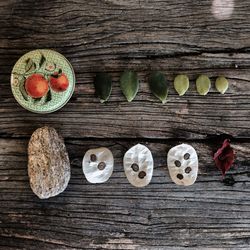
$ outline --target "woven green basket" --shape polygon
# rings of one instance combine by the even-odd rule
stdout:
[[[72,95],[74,91],[75,87],[75,76],[74,71],[70,63],[64,56],[57,52],[52,50],[45,49],[31,51],[21,57],[16,63],[12,71],[11,76],[11,86],[13,94],[18,103],[24,108],[32,112],[37,113],[50,113],[55,111],[61,108],[68,102]],[[60,92],[55,92],[50,87],[47,95],[37,99],[30,97],[27,93],[25,89],[25,80],[30,76],[36,73],[42,74],[47,79],[55,72],[63,72],[67,77],[69,81],[69,86],[66,91]]]

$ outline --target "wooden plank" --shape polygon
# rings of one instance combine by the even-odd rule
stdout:
[[[200,56],[191,56],[176,58],[156,59],[152,60],[146,59],[138,59],[126,65],[126,61],[119,59],[110,61],[109,70],[114,80],[112,94],[110,100],[107,104],[101,104],[94,94],[93,80],[95,73],[89,72],[90,68],[78,73],[76,90],[70,102],[59,112],[47,115],[39,115],[30,113],[19,106],[13,97],[9,88],[2,88],[0,103],[0,130],[2,136],[15,137],[29,136],[34,129],[45,124],[53,126],[61,130],[64,137],[77,138],[85,137],[112,138],[133,138],[137,137],[150,138],[172,138],[201,139],[211,135],[226,134],[236,137],[249,138],[250,114],[249,100],[250,96],[250,86],[248,82],[250,78],[248,67],[250,66],[250,56],[243,54],[229,56],[225,54],[204,54]],[[170,85],[169,102],[163,105],[152,95],[148,87],[147,79],[151,68],[151,64],[153,69],[161,69],[166,75]],[[119,88],[119,75],[125,67],[137,69],[141,80],[139,93],[132,103],[127,103]],[[190,76],[191,85],[189,90],[184,97],[179,97],[173,88],[173,82],[174,76],[179,73],[186,73]],[[199,96],[195,88],[195,80],[199,73],[206,73],[211,77],[213,87],[207,96]],[[216,76],[226,74],[231,86],[224,96],[215,91],[214,83]],[[9,76],[5,75],[6,81],[3,86],[8,86]],[[87,61],[83,61],[82,65],[90,65]],[[232,69],[236,63],[237,69]]]
[[[145,53],[155,55],[160,55],[206,51],[212,50],[217,51],[228,49],[243,50],[249,50],[249,35],[250,29],[248,15],[250,7],[247,1],[236,1],[231,17],[225,20],[218,20],[213,13],[212,6],[213,1],[208,0],[200,1],[183,0],[177,1],[166,0],[132,1],[117,0],[71,1],[53,1],[44,3],[40,2],[20,1],[13,0],[1,2],[0,18],[4,24],[1,30],[1,40],[2,48],[14,51],[27,48],[40,47],[47,47],[64,48],[64,53],[68,54],[75,53],[82,56],[99,54],[104,61],[107,54],[123,55],[140,56]],[[223,7],[223,1],[220,7],[226,11],[229,7],[228,1]]]
[[[0,65],[2,76],[0,97],[0,134],[6,137],[28,137],[35,128],[48,124],[60,129],[65,137],[132,138],[140,137],[149,138],[183,138],[198,139],[217,134],[227,134],[237,137],[249,138],[249,77],[250,57],[248,53],[250,41],[250,29],[248,18],[250,5],[246,1],[236,2],[231,18],[224,20],[218,20],[213,16],[211,2],[207,0],[201,2],[160,0],[152,1],[124,1],[120,0],[100,1],[52,1],[47,3],[11,0],[0,3],[0,18],[2,25],[0,32]],[[77,85],[75,93],[69,104],[58,113],[41,116],[24,111],[15,101],[10,91],[9,82],[11,69],[19,56],[34,48],[52,48],[64,54],[72,63],[76,71]],[[193,82],[189,92],[182,98],[178,97],[171,86],[169,103],[163,106],[152,96],[147,85],[148,72],[161,69],[167,76],[168,81],[172,83],[175,74],[183,72],[188,74]],[[226,95],[222,96],[212,90],[207,97],[199,97],[195,90],[194,81],[199,73],[207,73],[214,80],[217,75],[224,74],[229,78],[231,86]],[[134,102],[128,105],[121,93],[118,82],[119,74],[128,67],[138,71],[141,81],[140,91]],[[102,106],[94,96],[93,78],[96,71],[105,71],[112,74],[114,81],[114,89],[109,103]]]
[[[219,173],[212,161],[211,153],[218,145],[216,141],[190,143],[197,149],[200,162],[200,168],[197,182],[191,187],[181,187],[176,185],[171,181],[166,168],[166,152],[179,141],[144,142],[152,151],[155,163],[155,168],[152,181],[147,187],[137,189],[129,184],[124,174],[122,164],[122,158],[127,149],[139,141],[131,140],[105,140],[101,141],[85,140],[67,140],[66,143],[70,156],[72,168],[72,177],[68,187],[64,193],[56,197],[46,200],[39,200],[30,190],[27,173],[27,163],[26,154],[27,140],[19,139],[1,139],[0,164],[0,222],[0,247],[6,247],[33,249],[41,248],[68,249],[86,248],[91,249],[159,249],[191,247],[225,249],[235,249],[248,248],[250,235],[249,229],[250,223],[250,199],[249,170],[250,158],[249,143],[231,143],[237,152],[237,159],[234,167],[223,182]],[[82,173],[81,163],[84,152],[88,149],[100,146],[108,146],[112,151],[115,158],[115,166],[113,175],[107,183],[98,185],[88,184]]]
[[[249,167],[250,110],[249,101],[250,33],[249,16],[250,6],[248,1],[235,1],[232,15],[224,20],[218,19],[218,9],[223,14],[230,10],[230,0],[226,6],[218,6],[216,16],[212,4],[217,1],[125,0],[57,1],[24,1],[11,0],[0,2],[0,66],[1,70],[0,97],[0,249],[30,249],[183,249],[187,247],[199,249],[248,249],[250,236]],[[23,54],[35,48],[52,48],[64,54],[71,62],[76,72],[77,84],[75,93],[68,105],[58,112],[48,115],[36,115],[23,110],[15,101],[10,90],[10,72],[17,59]],[[42,202],[30,191],[27,173],[27,139],[36,128],[46,124],[55,126],[65,138],[70,155],[72,168],[72,178],[66,191],[59,196]],[[170,180],[166,166],[166,153],[170,147],[186,140],[198,150],[200,161],[200,172],[196,184],[187,188],[176,186]],[[126,150],[136,142],[143,142],[152,150],[156,166],[151,184],[143,189],[133,188],[126,180],[122,166],[122,157]],[[113,151],[116,161],[115,170],[108,183],[100,185],[89,185],[82,175],[81,164],[82,156],[89,147],[108,146]],[[191,88],[183,98],[178,97],[171,84],[169,102],[163,106],[152,96],[147,85],[148,73],[152,70],[163,70],[170,84],[178,73],[187,73],[191,80]],[[232,137],[237,153],[236,167],[232,169],[224,182],[212,161],[211,153],[218,143],[215,139],[222,134]],[[215,76],[225,74],[230,82],[230,88],[226,95],[219,95],[213,88],[207,97],[199,97],[195,90],[194,81],[199,73],[208,73],[214,84]],[[122,96],[118,81],[120,73],[127,68],[137,70],[141,80],[140,90],[134,102],[128,104]],[[109,104],[101,105],[94,96],[93,77],[97,71],[110,72],[114,81],[113,90]]]

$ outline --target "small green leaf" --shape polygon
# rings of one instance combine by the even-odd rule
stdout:
[[[174,87],[177,92],[179,95],[180,96],[184,95],[188,89],[189,87],[189,80],[188,76],[181,74],[179,75],[177,75],[174,80]]]
[[[206,95],[209,91],[211,86],[211,82],[208,76],[204,75],[200,75],[197,79],[196,81],[196,85],[197,91],[200,95]]]
[[[32,71],[34,71],[36,69],[36,65],[33,61],[32,59],[28,58],[26,61],[25,69],[26,73]]]
[[[51,90],[49,89],[45,97],[45,101],[44,102],[46,103],[52,100]]]
[[[127,99],[128,102],[131,102],[135,97],[138,91],[139,87],[139,80],[136,72],[130,71],[126,71],[124,72],[123,72],[120,78],[120,86],[122,91],[124,95]]]
[[[163,73],[158,71],[156,71],[151,74],[149,78],[149,85],[152,92],[157,98],[161,100],[163,104],[166,103],[168,94],[168,85],[166,81],[166,79]]]
[[[111,93],[112,87],[112,80],[110,75],[106,73],[97,73],[95,79],[94,78],[94,83],[96,94],[100,99],[101,104],[102,103],[107,101],[108,100]]]
[[[229,84],[227,79],[223,76],[219,76],[216,80],[215,84],[216,88],[218,91],[219,92],[222,94],[223,94],[227,91]]]
[[[39,64],[39,69],[42,67],[46,60],[45,56],[41,53],[41,56]]]
[[[29,96],[26,91],[25,88],[24,84],[25,86],[25,80],[26,80],[23,76],[22,78],[19,82],[19,88],[20,92],[22,95],[24,99],[24,100],[28,101]]]

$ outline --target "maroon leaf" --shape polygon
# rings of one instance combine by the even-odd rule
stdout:
[[[214,154],[213,158],[218,169],[221,170],[223,176],[225,176],[225,174],[231,167],[235,159],[235,154],[234,150],[230,145],[230,143],[228,139],[227,139],[225,140],[224,141],[222,147],[218,149],[216,153]]]

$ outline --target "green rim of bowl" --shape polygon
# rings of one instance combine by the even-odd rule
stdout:
[[[51,113],[56,111],[62,108],[70,99],[74,92],[75,86],[75,74],[72,66],[68,60],[64,56],[57,52],[53,50],[47,49],[38,49],[29,52],[23,55],[16,63],[13,68],[11,75],[11,86],[12,92],[17,102],[25,109],[35,113]],[[46,79],[55,72],[57,72],[60,70],[67,75],[69,82],[69,86],[66,91],[60,92],[56,92],[49,88],[49,91],[46,96],[38,99],[34,99],[27,94],[24,86],[26,78],[36,73],[42,74]]]

